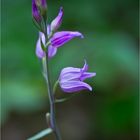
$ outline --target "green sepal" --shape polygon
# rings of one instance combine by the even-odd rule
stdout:
[[[41,47],[44,52],[46,52],[46,48],[43,43],[41,38],[40,37]]]
[[[46,34],[46,21],[43,19],[41,22],[41,28],[44,34],[45,32]]]
[[[33,17],[32,20],[34,24],[39,31],[43,32],[42,28],[41,30],[41,26]]]

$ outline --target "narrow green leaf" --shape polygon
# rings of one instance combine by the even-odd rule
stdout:
[[[55,103],[61,103],[69,100],[74,96],[76,95],[71,95],[70,97],[58,99],[55,99]]]
[[[29,140],[37,140],[51,133],[52,133],[53,130],[50,128],[48,128],[40,132],[34,136],[30,138],[26,139]]]

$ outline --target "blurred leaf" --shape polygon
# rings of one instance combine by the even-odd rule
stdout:
[[[124,96],[123,92],[122,94],[121,92],[121,96],[118,97],[113,99],[114,98],[110,98],[106,99],[102,105],[102,109],[101,107],[100,110],[99,108],[97,117],[99,118],[98,121],[99,129],[103,129],[104,131],[103,130],[104,135],[113,135],[116,133],[118,134],[124,131],[125,130],[130,130],[131,132],[131,129],[136,128],[138,122],[137,121],[138,117],[137,112],[138,114],[137,110],[138,112],[137,104],[138,106],[137,98],[137,94],[136,94],[129,96]],[[127,91],[127,95],[129,92],[132,93],[130,92],[132,91]]]
[[[42,109],[42,108],[44,105],[45,101],[43,97],[43,94],[39,92],[37,88],[35,88],[32,84],[28,84],[23,82],[13,81],[7,81],[4,83],[3,81],[2,90],[2,105],[1,103],[2,110],[1,114],[2,116],[2,120],[3,122],[11,111],[26,112],[31,112],[33,111]]]

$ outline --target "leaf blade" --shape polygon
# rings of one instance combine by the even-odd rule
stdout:
[[[38,133],[34,136],[30,138],[26,139],[29,140],[37,140],[51,133],[52,133],[53,130],[50,128],[48,128]]]

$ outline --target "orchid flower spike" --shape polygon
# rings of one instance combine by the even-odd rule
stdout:
[[[59,82],[61,89],[65,92],[70,93],[79,91],[87,89],[88,90],[92,91],[92,87],[83,81],[88,78],[90,78],[96,76],[96,73],[94,72],[87,72],[88,68],[88,66],[86,62],[86,60],[84,65],[83,68],[79,68],[69,67],[62,69],[61,74],[60,72]]]

